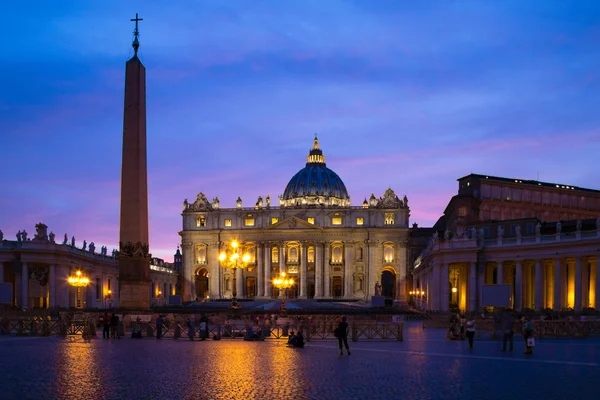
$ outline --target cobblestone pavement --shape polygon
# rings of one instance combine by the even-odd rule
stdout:
[[[441,330],[422,330],[419,322],[405,325],[405,342],[362,342],[350,343],[352,355],[340,356],[334,341],[311,341],[302,349],[293,349],[278,341],[250,342],[231,340],[192,342],[186,339],[134,339],[84,341],[80,338],[0,337],[0,399],[337,399],[579,399],[598,399],[597,383],[600,379],[600,339],[574,340],[547,339],[538,341],[534,356],[523,355],[523,338],[516,335],[514,352],[500,352],[500,343],[487,340],[476,340],[474,349],[469,349],[466,341],[446,341]]]

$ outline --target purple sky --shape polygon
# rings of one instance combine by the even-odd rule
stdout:
[[[32,236],[36,222],[45,222],[61,241],[64,233],[100,246],[117,247],[118,240],[124,63],[130,56],[134,13],[142,16],[140,57],[147,68],[147,119],[151,253],[170,261],[180,238],[182,201],[203,191],[210,199],[218,195],[222,207],[233,207],[239,195],[249,207],[261,195],[281,195],[289,179],[302,168],[316,132],[329,165],[344,181],[355,206],[372,193],[380,197],[388,186],[410,199],[411,221],[427,227],[435,222],[457,189],[456,178],[475,173],[539,180],[600,189],[600,80],[600,1],[505,0],[349,1],[177,1],[75,1],[8,2],[3,9],[0,96],[0,144],[2,151],[2,183],[0,187],[0,228],[10,240],[23,228]]]

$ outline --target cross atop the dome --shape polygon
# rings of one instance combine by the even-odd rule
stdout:
[[[319,149],[319,144],[317,135],[315,132],[315,137],[313,142],[313,146],[312,149],[314,150]]]
[[[319,143],[317,135],[315,133],[315,137],[313,141],[313,146],[309,153],[307,157],[307,165],[310,164],[325,164],[325,158],[319,146]]]

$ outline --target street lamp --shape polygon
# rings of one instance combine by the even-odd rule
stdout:
[[[109,309],[111,305],[112,290],[110,289],[108,289],[107,294],[105,296],[105,303],[108,302],[109,304]]]
[[[228,268],[233,270],[232,304],[229,307],[233,309],[239,309],[242,307],[237,302],[236,277],[237,268],[242,269],[247,268],[251,258],[250,254],[246,253],[240,255],[239,243],[234,239],[219,255],[219,261],[224,268]]]
[[[81,288],[87,286],[90,282],[89,278],[83,276],[81,271],[77,270],[75,276],[69,276],[68,281],[69,284],[77,288],[76,306],[81,309]]]
[[[280,277],[278,278],[273,279],[273,283],[275,287],[279,288],[282,294],[282,298],[281,311],[284,312],[286,311],[285,300],[285,292],[286,290],[294,285],[294,280],[290,278],[291,279],[286,279],[286,273],[282,272]]]

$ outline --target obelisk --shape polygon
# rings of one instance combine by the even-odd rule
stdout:
[[[135,24],[134,39],[132,44],[134,51],[134,55],[126,64],[124,104],[123,141],[121,187],[120,224],[120,240],[118,258],[119,280],[119,306],[131,309],[148,309],[150,305],[150,280],[149,276],[150,266],[148,216],[147,163],[146,140],[146,115],[145,68],[138,57],[139,39],[138,22],[142,20],[136,13]]]

